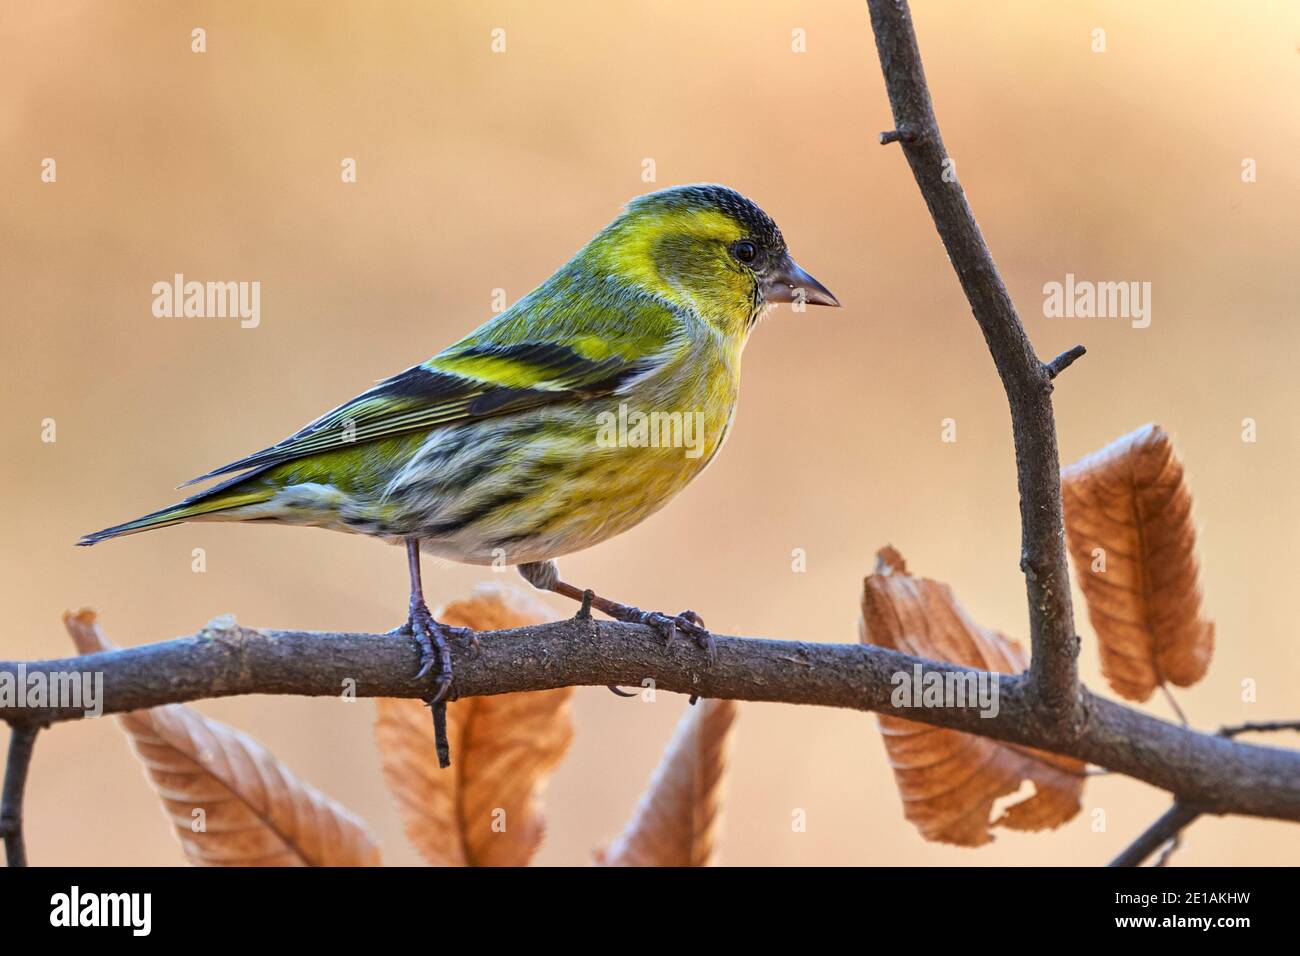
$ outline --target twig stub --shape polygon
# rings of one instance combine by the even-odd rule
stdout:
[[[1044,366],[1048,379],[1054,379],[1062,372],[1073,364],[1079,358],[1086,354],[1086,348],[1082,345],[1076,345],[1057,356]]]
[[[910,144],[918,142],[922,137],[921,131],[914,127],[906,125],[901,125],[894,130],[884,131],[879,134],[879,143],[883,145],[899,142]]]

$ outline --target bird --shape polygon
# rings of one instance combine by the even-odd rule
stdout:
[[[79,546],[190,521],[266,522],[317,527],[371,536],[405,546],[410,588],[406,622],[395,630],[413,638],[420,652],[417,682],[434,673],[430,705],[444,701],[452,684],[451,640],[467,634],[435,620],[426,603],[420,573],[421,552],[472,565],[513,565],[532,586],[579,601],[620,621],[647,624],[671,641],[681,632],[712,653],[713,638],[693,610],[671,615],[613,601],[562,580],[556,559],[607,541],[658,511],[711,463],[732,429],[739,389],[742,352],[760,317],[778,303],[839,307],[837,297],[793,261],[777,223],[754,202],[725,185],[695,184],[668,188],[633,198],[616,218],[537,288],[434,357],[385,379],[279,442],[184,483],[224,480],[167,508],[82,536]]]

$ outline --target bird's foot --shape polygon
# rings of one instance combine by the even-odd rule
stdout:
[[[450,643],[453,638],[468,638],[477,647],[477,636],[473,631],[443,624],[434,619],[426,604],[419,602],[411,605],[407,622],[396,631],[411,636],[416,640],[420,653],[420,665],[414,681],[421,681],[437,667],[437,674],[434,694],[426,701],[431,705],[438,704],[447,697],[453,676]]]
[[[666,645],[670,647],[681,633],[693,639],[696,646],[706,651],[711,662],[716,656],[716,645],[712,634],[705,628],[703,620],[697,613],[691,610],[684,611],[674,616],[655,611],[643,611],[638,608],[618,604],[612,616],[621,621],[647,625],[659,632],[665,639]]]

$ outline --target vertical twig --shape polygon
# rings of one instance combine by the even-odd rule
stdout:
[[[1052,378],[1083,352],[1078,346],[1046,365],[1037,357],[991,256],[942,141],[906,0],[867,0],[896,130],[881,135],[881,142],[899,141],[993,358],[1009,402],[1016,455],[1022,531],[1021,567],[1026,579],[1032,651],[1030,683],[1045,725],[1055,734],[1074,736],[1084,724],[1077,670],[1078,639],[1074,629],[1064,534],[1058,449],[1051,398]]]
[[[444,770],[450,766],[450,751],[448,735],[447,714],[447,700],[441,700],[431,705],[432,715],[435,734],[435,746],[439,768]]]
[[[1185,713],[1175,697],[1173,693],[1163,679],[1161,679],[1158,686],[1177,717],[1184,727],[1191,726]]]
[[[22,723],[16,722],[11,725],[11,737],[7,756],[3,788],[0,798],[0,833],[3,837],[7,865],[11,867],[25,867],[27,863],[23,832],[23,803],[26,781],[36,737],[42,725],[37,723]]]

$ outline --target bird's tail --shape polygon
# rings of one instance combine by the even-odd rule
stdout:
[[[275,495],[275,488],[266,485],[247,483],[248,475],[244,475],[186,499],[177,504],[127,522],[84,535],[76,542],[80,546],[89,546],[108,539],[168,526],[267,501]]]

